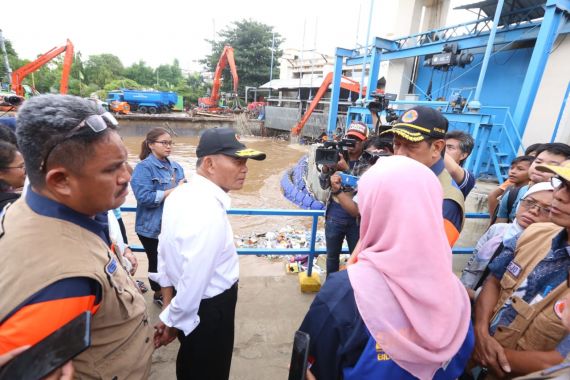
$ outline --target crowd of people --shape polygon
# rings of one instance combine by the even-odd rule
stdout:
[[[536,144],[512,161],[507,181],[489,194],[490,224],[459,277],[452,271],[452,248],[464,227],[466,198],[475,185],[475,175],[463,166],[476,145],[469,133],[449,130],[448,120],[436,109],[420,106],[404,111],[394,124],[372,137],[365,123],[351,122],[344,137],[353,140],[345,154],[340,153],[336,164],[321,166],[320,185],[331,192],[326,209],[327,279],[298,328],[310,336],[307,379],[489,379],[522,376],[564,376],[570,349],[570,234],[570,146],[562,143]],[[232,202],[228,193],[243,188],[250,160],[264,161],[266,154],[246,147],[229,127],[203,131],[196,150],[196,173],[186,177],[182,167],[170,158],[173,144],[171,132],[158,127],[149,131],[141,145],[140,161],[132,170],[127,161],[127,151],[117,131],[117,120],[94,102],[72,96],[46,95],[28,99],[18,112],[16,131],[0,127],[0,290],[0,367],[86,311],[91,314],[91,346],[53,374],[51,378],[148,379],[153,351],[177,339],[180,343],[176,363],[177,379],[229,379],[233,348],[235,310],[238,299],[239,263],[227,212]],[[158,322],[152,326],[142,293],[148,289],[132,278],[139,266],[129,247],[119,210],[131,185],[137,202],[135,230],[149,259],[149,282],[154,302],[162,308]],[[345,270],[340,267],[339,257],[345,238],[352,254]]]

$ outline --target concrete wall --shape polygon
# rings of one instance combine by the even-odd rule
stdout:
[[[298,108],[278,107],[266,106],[265,111],[266,118],[265,123],[265,128],[270,129],[279,130],[289,132],[298,122],[301,116]],[[326,131],[328,122],[328,111],[321,113],[313,113],[304,127],[301,135],[315,138],[318,137],[321,133]],[[346,123],[346,115],[339,115],[337,119],[337,125],[345,127]]]
[[[125,117],[117,116],[120,128],[120,132],[122,136],[143,136],[151,129],[155,127],[161,127],[173,131],[176,136],[198,136],[202,130],[211,128],[228,127],[234,128],[238,132],[244,129],[243,122],[247,123],[247,128],[249,132],[254,135],[258,135],[262,134],[262,130],[263,122],[255,120],[249,120],[239,119],[239,124],[237,118],[226,119],[204,118],[161,117]],[[243,117],[246,115],[237,115]]]
[[[550,55],[529,119],[523,138],[523,142],[525,146],[539,142],[550,142],[563,101],[564,94],[570,82],[570,66],[568,63],[568,57],[570,57],[570,39],[565,39],[563,35],[555,42],[553,50]],[[562,118],[555,141],[570,144],[570,101],[567,101],[566,108]]]

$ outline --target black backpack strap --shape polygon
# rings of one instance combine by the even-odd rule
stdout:
[[[503,242],[501,242],[493,254],[488,263],[480,279],[477,283],[473,290],[476,290],[482,286],[485,280],[488,276],[490,272],[489,265],[501,252],[503,250],[504,246]]]
[[[507,213],[509,222],[512,222],[511,218],[510,220],[510,215],[512,211],[516,201],[518,195],[522,187],[517,187],[511,186],[510,189],[508,196],[507,203]]]
[[[490,215],[490,222],[489,227],[494,224],[495,224],[498,216],[498,214],[500,207],[500,202],[501,200],[500,199],[497,205],[498,206],[496,206],[492,215]],[[510,196],[511,192],[510,192],[514,187],[511,185],[506,188],[503,194],[503,197],[508,191],[509,195],[509,200],[510,198]],[[508,212],[507,214],[507,220],[508,218]]]

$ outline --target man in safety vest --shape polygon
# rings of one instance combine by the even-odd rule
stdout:
[[[418,106],[408,110],[402,114],[396,123],[388,130],[381,133],[381,135],[392,134],[394,138],[394,154],[406,156],[422,163],[430,168],[438,178],[442,186],[444,194],[443,198],[443,210],[444,226],[448,240],[451,246],[456,242],[462,229],[464,221],[464,196],[445,168],[444,157],[446,142],[445,138],[448,128],[448,121],[441,112],[426,106]]]
[[[524,206],[543,212],[549,212],[551,223],[536,223],[530,226],[521,234],[505,242],[504,250],[488,265],[491,273],[484,285],[475,307],[475,323],[476,345],[474,356],[475,361],[490,373],[487,378],[521,375],[540,370],[559,363],[570,353],[570,338],[562,322],[565,299],[570,292],[568,273],[570,266],[570,161],[566,161],[562,166],[540,165],[536,169],[556,174],[551,180],[554,190],[552,204],[540,204],[536,202]]]

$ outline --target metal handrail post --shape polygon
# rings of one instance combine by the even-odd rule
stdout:
[[[311,277],[312,275],[313,260],[315,252],[316,239],[317,229],[318,220],[319,216],[315,215],[313,217],[311,236],[310,246],[310,250],[308,260],[308,264],[307,273],[308,277]]]

